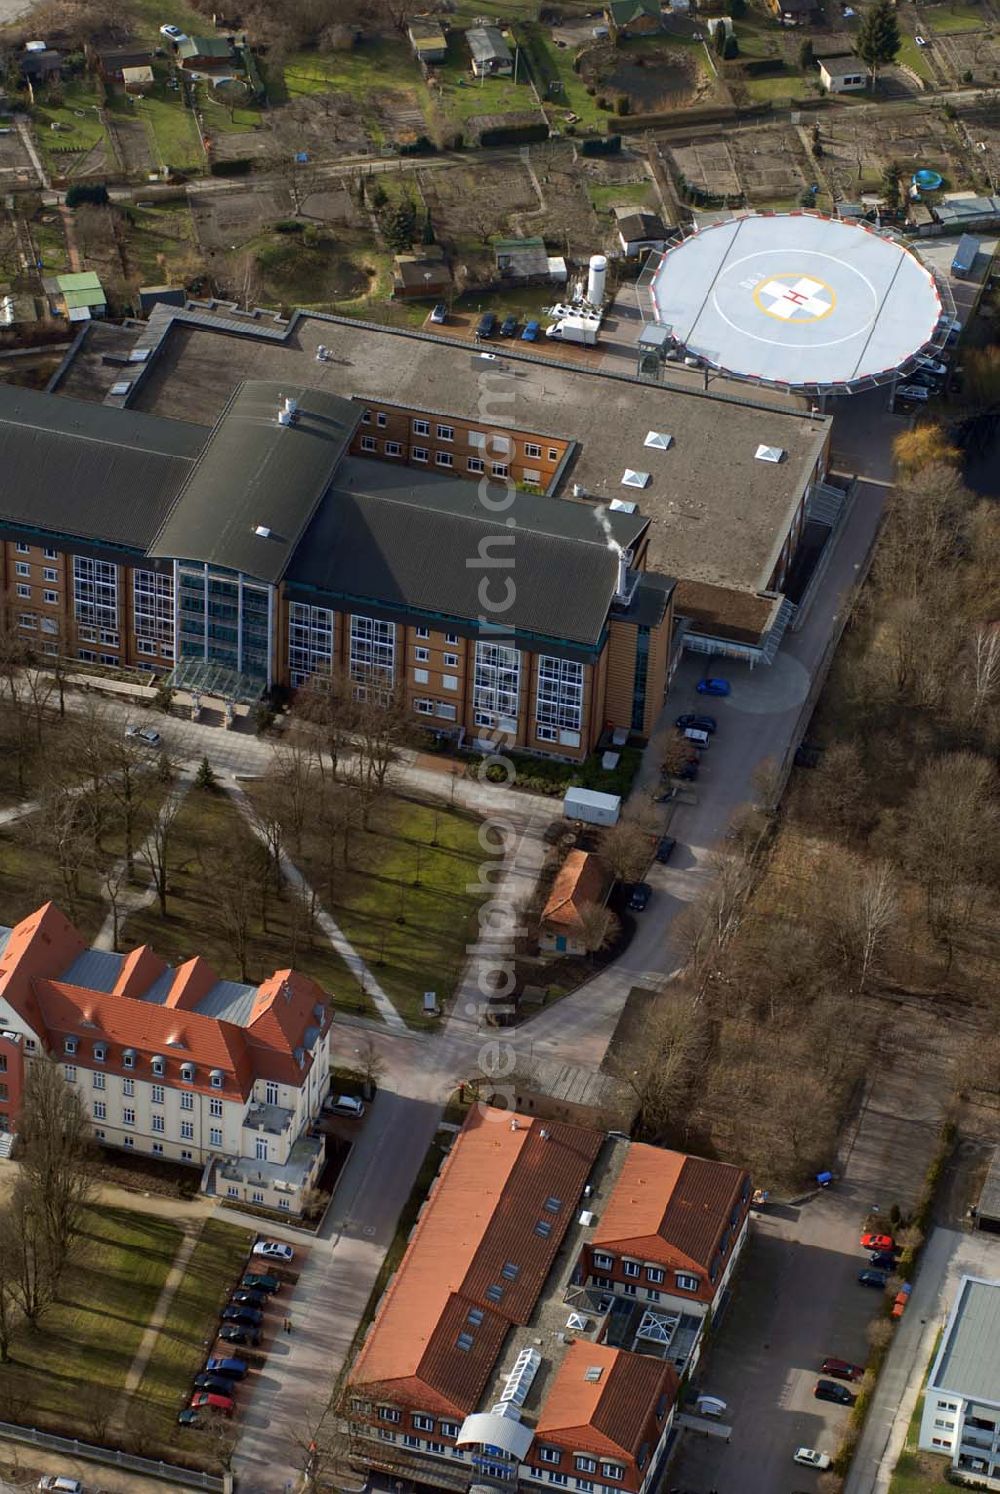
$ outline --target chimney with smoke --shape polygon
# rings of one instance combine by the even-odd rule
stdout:
[[[618,565],[616,588],[614,598],[615,605],[628,606],[638,580],[638,576],[630,577],[629,570],[633,557],[632,552],[623,548],[614,536],[606,508],[602,505],[598,505],[594,512],[604,534],[606,545],[617,557]]]

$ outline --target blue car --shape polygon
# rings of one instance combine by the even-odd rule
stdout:
[[[731,693],[731,686],[726,679],[708,677],[699,681],[696,686],[697,693],[705,695],[724,697]]]
[[[858,1282],[864,1286],[884,1291],[888,1278],[885,1272],[870,1269],[861,1271],[857,1277]]]
[[[526,324],[521,334],[521,340],[533,342],[538,339],[540,332],[540,323],[536,320],[529,320]]]

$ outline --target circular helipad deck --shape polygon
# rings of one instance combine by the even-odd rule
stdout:
[[[683,351],[735,376],[778,386],[851,389],[888,377],[930,341],[943,310],[934,277],[908,248],[867,228],[810,215],[745,216],[700,230],[666,252],[649,285],[657,321],[668,326]]]

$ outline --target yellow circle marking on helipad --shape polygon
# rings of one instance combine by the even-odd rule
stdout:
[[[769,276],[754,289],[753,298],[758,308],[766,315],[785,323],[798,324],[821,321],[834,310],[837,296],[830,285],[811,276],[794,271]]]

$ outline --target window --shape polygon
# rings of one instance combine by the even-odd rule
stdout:
[[[80,660],[84,662],[96,662],[97,656],[93,651],[84,649],[79,649],[77,655]]]
[[[544,1463],[556,1465],[561,1461],[561,1451],[558,1449],[544,1446],[540,1446],[538,1450],[539,1460]]]
[[[579,733],[582,725],[584,682],[584,666],[578,662],[542,655],[538,655],[535,713],[536,723],[539,727],[545,725],[559,732]],[[556,740],[553,736],[544,740]]]
[[[229,1185],[227,1188],[227,1196],[231,1198],[239,1198],[239,1188],[235,1185]]]
[[[412,1419],[413,1427],[417,1430],[428,1432],[433,1431],[435,1424],[433,1419],[421,1414],[413,1414]]]
[[[650,1283],[659,1284],[663,1282],[664,1277],[664,1273],[662,1269],[650,1266],[646,1266],[646,1278]]]
[[[578,1471],[586,1473],[592,1473],[597,1471],[597,1463],[594,1458],[584,1455],[577,1454],[573,1464]]]
[[[435,458],[436,465],[443,468],[452,468],[454,464],[454,458],[452,452],[442,451],[437,451]]]
[[[427,448],[419,447],[413,447],[411,450],[411,457],[414,462],[427,463],[429,458],[429,452]]]
[[[549,462],[557,462],[559,454],[557,448],[549,448],[547,454]]]
[[[213,1088],[221,1088],[223,1085],[223,1074],[218,1070],[212,1070],[210,1076],[210,1083]]]
[[[123,1079],[123,1095],[127,1097],[134,1096],[135,1089],[134,1080],[130,1079]]]
[[[65,1078],[68,1083],[76,1083],[77,1079],[77,1066],[68,1064],[64,1066],[64,1072]]]
[[[180,1109],[189,1111],[193,1109],[193,1095],[182,1093],[180,1097]]]
[[[445,668],[457,668],[459,661],[458,655],[453,653],[446,653],[443,660]]]
[[[279,1102],[279,1087],[277,1083],[273,1081],[267,1081],[265,1085],[265,1103],[276,1106]],[[221,1115],[221,1107],[219,1113]]]
[[[524,455],[528,458],[539,458],[541,455],[541,449],[540,445],[534,443],[526,442],[524,445]]]
[[[460,1424],[442,1420],[439,1429],[441,1435],[451,1438],[457,1437],[460,1430]]]
[[[151,1145],[151,1148],[153,1155],[162,1157],[164,1152],[164,1147],[162,1142],[153,1141]]]
[[[430,423],[425,420],[415,419],[412,423],[412,430],[414,435],[422,436],[426,437],[430,435]]]
[[[214,1147],[221,1147],[223,1143],[222,1139],[223,1135],[222,1128],[211,1127],[210,1132],[210,1144]]]
[[[548,1480],[551,1484],[559,1486],[566,1486],[568,1483],[568,1476],[564,1473],[551,1470],[548,1474]]]
[[[483,473],[485,469],[485,463],[481,458],[473,457],[467,458],[467,469],[469,473],[479,474]]]
[[[452,691],[457,691],[458,687],[458,677],[451,675],[442,675],[442,685],[445,690]]]
[[[191,1150],[181,1148],[180,1157],[182,1161],[192,1162],[193,1158],[193,1154]],[[255,1198],[255,1201],[263,1202],[263,1194],[258,1198],[260,1199]]]
[[[632,1297],[637,1297],[638,1288],[634,1282],[627,1282],[623,1284],[622,1290],[625,1296]]]
[[[429,683],[429,672],[425,669],[415,668],[413,672],[414,683],[425,685]]]
[[[396,1442],[396,1434],[386,1428],[380,1428],[378,1432],[379,1439],[385,1442]]]
[[[562,1206],[562,1201],[558,1197],[553,1195],[548,1197],[544,1205],[544,1209],[548,1212],[554,1213],[558,1213]]]
[[[612,1268],[614,1264],[614,1257],[606,1253],[595,1251],[593,1255],[593,1263],[595,1268],[608,1269]]]
[[[210,1100],[210,1115],[219,1119],[223,1113],[223,1101],[213,1096]]]
[[[367,409],[363,411],[361,419],[363,424],[371,424],[371,411]]]
[[[105,1089],[105,1074],[95,1071],[92,1075],[92,1086],[95,1090],[102,1091]]]
[[[698,1290],[699,1286],[699,1279],[695,1276],[680,1272],[675,1273],[676,1287],[681,1290],[693,1292]]]
[[[520,654],[518,650],[507,645],[479,640],[476,644],[473,703],[478,711],[490,713],[490,725],[496,717],[517,719],[520,695]]]
[[[601,1466],[602,1473],[605,1477],[620,1481],[625,1477],[625,1468],[621,1465],[614,1463],[603,1462]]]
[[[58,582],[59,578],[59,573],[57,569],[50,567],[43,567],[43,580],[49,582]]]
[[[57,559],[58,553],[55,549],[50,548],[46,548],[42,550],[44,559]]]
[[[467,1315],[467,1321],[471,1326],[476,1327],[480,1326],[484,1319],[484,1313],[482,1309],[478,1308],[472,1308]]]
[[[117,667],[119,661],[116,655],[101,653],[99,656],[100,663],[108,667]]]
[[[541,471],[525,468],[522,474],[522,478],[525,483],[536,485],[541,485]]]
[[[646,1296],[648,1301],[656,1303],[660,1301],[662,1295],[658,1290],[652,1289],[647,1289]]]
[[[437,702],[435,706],[435,713],[438,718],[450,721],[457,721],[457,708],[453,705],[442,702]]]
[[[536,738],[541,741],[556,743],[558,734],[553,727],[540,725],[536,727]]]
[[[77,624],[86,624],[101,629],[118,630],[118,567],[114,563],[75,555],[73,561],[74,614]]]
[[[268,1160],[269,1143],[266,1137],[258,1136],[256,1139],[256,1156],[257,1160]]]
[[[641,1271],[641,1267],[639,1263],[635,1261],[622,1259],[622,1270],[625,1277],[632,1278],[638,1278]]]
[[[165,1061],[163,1057],[159,1056],[154,1056],[151,1063],[152,1072],[155,1076],[162,1077],[165,1073]]]
[[[74,1036],[66,1036],[64,1043],[64,1049],[67,1054],[76,1054],[78,1046],[78,1039]]]
[[[133,572],[134,629],[145,640],[171,645],[174,640],[174,593],[173,576],[169,573],[163,574],[150,570],[138,569]]]
[[[351,679],[362,686],[390,688],[394,681],[395,625],[390,622],[352,613],[350,620],[350,640],[349,667]]]
[[[37,1042],[35,1038],[29,1037],[25,1039],[25,1050],[29,1053],[33,1053],[37,1051]]]
[[[576,1477],[576,1487],[580,1494],[591,1494],[595,1487],[594,1483],[588,1479]]]
[[[404,1433],[402,1439],[403,1445],[408,1448],[413,1449],[419,1449],[421,1444],[419,1438],[409,1433]]]
[[[128,1107],[124,1107],[122,1113],[123,1125],[130,1126],[135,1124],[135,1112],[134,1108]]]
[[[413,704],[416,713],[427,716],[433,715],[434,704],[431,700],[425,699],[416,699]]]
[[[444,1455],[448,1452],[445,1444],[437,1441],[428,1440],[425,1445],[427,1452],[439,1455]]]
[[[437,424],[437,437],[439,440],[454,441],[454,429],[449,425]]]
[[[376,423],[378,427],[383,428],[387,427],[387,416],[385,412],[377,412],[376,417]]]
[[[95,1061],[102,1062],[106,1061],[107,1051],[107,1046],[103,1043],[95,1043],[93,1049],[93,1056]]]
[[[399,457],[402,453],[402,447],[400,443],[396,441],[387,441],[385,448],[385,455],[389,457]]]
[[[134,1051],[130,1049],[126,1049],[123,1053],[123,1065],[127,1070],[135,1067],[135,1055]]]
[[[32,594],[32,590],[30,586],[22,583],[17,585],[16,590],[17,596],[22,599],[31,599]]]
[[[30,546],[24,542],[17,542],[15,548],[17,554],[30,554]]]
[[[428,628],[419,626],[415,628],[415,637],[422,639],[429,639],[430,634]]]
[[[264,1192],[259,1190],[253,1190],[251,1197],[251,1201],[256,1204],[263,1204],[265,1200]]]
[[[316,676],[328,676],[332,674],[334,646],[334,614],[331,610],[300,603],[291,603],[289,610],[289,666],[293,688],[297,688]]]
[[[23,562],[17,562],[15,565],[15,572],[17,576],[27,577],[31,577],[31,568],[29,563]]]
[[[367,452],[376,452],[378,449],[378,441],[373,437],[364,434],[361,439],[361,450]]]
[[[134,1148],[134,1137],[128,1135],[122,1138],[122,1146],[129,1149]]]
[[[445,635],[445,641],[446,645],[456,645],[459,641],[458,635],[453,633],[449,633]]]
[[[158,1113],[152,1115],[152,1131],[155,1133],[163,1133],[165,1129],[165,1119],[163,1115]]]
[[[516,1280],[519,1274],[520,1266],[508,1260],[504,1265],[501,1271],[501,1275],[506,1279],[512,1281]]]
[[[193,1083],[194,1079],[194,1065],[185,1061],[181,1066],[180,1074],[182,1082],[187,1083]]]
[[[396,1424],[400,1423],[401,1417],[401,1412],[396,1408],[388,1406],[380,1406],[378,1409],[378,1416],[380,1420]]]
[[[485,1295],[487,1299],[495,1303],[499,1303],[503,1299],[504,1289],[500,1284],[492,1284],[485,1290]]]
[[[551,1234],[552,1227],[549,1221],[540,1219],[536,1223],[534,1229],[535,1234],[543,1238],[548,1238]]]
[[[193,1122],[189,1121],[182,1121],[180,1129],[182,1140],[193,1140],[194,1132]]]
[[[494,462],[491,466],[491,473],[493,477],[503,479],[508,478],[508,467],[506,463]]]
[[[102,1101],[96,1101],[93,1107],[93,1111],[95,1120],[106,1120],[106,1103]]]
[[[465,1332],[461,1332],[456,1339],[456,1347],[463,1352],[467,1352],[474,1346],[474,1340],[473,1336]]]
[[[427,662],[430,658],[430,650],[425,647],[415,647],[414,656],[417,662]]]

